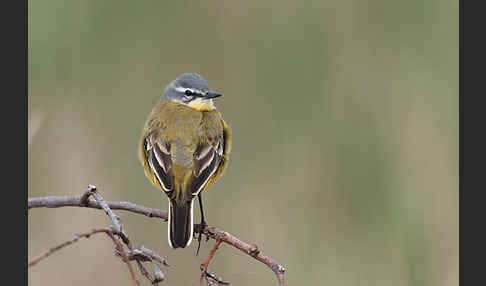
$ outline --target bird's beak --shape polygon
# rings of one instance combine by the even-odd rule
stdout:
[[[223,95],[212,91],[210,91],[204,96],[207,98],[216,98],[221,96]]]

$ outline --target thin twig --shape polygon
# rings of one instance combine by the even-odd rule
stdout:
[[[129,259],[132,260],[141,261],[145,262],[146,261],[156,261],[164,265],[165,266],[170,266],[167,262],[165,257],[160,256],[153,251],[147,248],[142,245],[140,248],[129,250],[127,254]]]
[[[135,285],[138,285],[138,281],[137,281],[134,273],[132,268],[130,264],[126,253],[123,247],[119,241],[115,237],[110,229],[102,228],[104,229],[94,229],[90,232],[79,234],[70,240],[69,240],[51,248],[40,255],[30,260],[27,267],[33,266],[53,253],[63,248],[76,242],[81,238],[88,238],[92,235],[98,233],[104,233],[108,235],[112,240],[121,253],[124,261],[127,265]]]
[[[146,277],[150,282],[151,280],[152,285],[158,285],[158,283],[156,282],[154,282],[154,280],[150,274],[147,270],[139,260],[136,260],[137,265],[141,274]]]
[[[154,270],[154,278],[155,276],[153,283],[155,284],[164,280],[165,278],[164,274],[161,270],[158,264],[154,262],[152,262],[152,263]]]
[[[223,286],[230,285],[230,282],[222,280],[222,278],[218,277],[215,276],[215,275],[208,272],[206,272],[205,278],[208,286]]]
[[[120,222],[120,218],[114,213],[103,198],[97,191],[96,186],[92,185],[88,185],[88,188],[82,196],[80,204],[86,205],[90,195],[94,197],[96,201],[104,211],[110,218],[114,225],[116,233],[118,234],[125,244],[130,245],[130,241],[128,237],[124,231]]]
[[[167,262],[165,257],[160,256],[150,249],[147,248],[142,245],[141,247],[136,249],[132,249],[128,245],[127,256],[128,260],[132,261],[136,261],[138,267],[141,274],[147,278],[151,283],[153,285],[158,285],[158,283],[164,280],[164,275],[157,263],[160,263],[165,266],[171,266]],[[154,276],[153,278],[145,267],[142,262],[151,262],[154,267]],[[118,252],[116,252],[116,255],[122,255]]]
[[[132,267],[129,260],[127,255],[123,246],[114,236],[112,231],[111,230],[107,233],[113,241],[114,242],[121,253],[123,258],[123,261],[126,263],[133,280],[135,286],[138,286],[139,284],[138,280],[137,280]]]
[[[216,240],[220,240],[236,248],[249,255],[268,266],[275,274],[279,282],[280,286],[286,286],[285,273],[285,268],[273,259],[263,254],[256,245],[252,245],[242,241],[236,237],[225,231],[220,230],[214,227],[206,227],[202,230],[203,233]],[[196,225],[194,231],[197,233],[201,232],[200,225]]]
[[[215,244],[213,248],[209,254],[204,264],[201,265],[201,274],[200,278],[199,285],[202,285],[202,281],[206,275],[208,266],[216,251],[221,243],[221,240],[216,240]]]
[[[28,263],[28,267],[32,266],[36,264],[51,254],[66,246],[67,246],[76,242],[81,238],[83,237],[88,238],[92,235],[96,233],[108,231],[108,229],[94,229],[90,232],[76,235],[73,239],[69,240],[51,248],[46,251],[38,256],[34,258]]]

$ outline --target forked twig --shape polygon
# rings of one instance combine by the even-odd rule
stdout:
[[[119,256],[127,265],[135,285],[138,285],[138,282],[133,271],[130,261],[135,260],[142,275],[146,277],[153,285],[158,285],[158,283],[164,280],[164,275],[156,261],[166,266],[169,266],[165,259],[149,249],[143,246],[138,249],[133,249],[127,234],[124,232],[120,218],[110,209],[110,203],[105,201],[101,195],[97,191],[96,186],[89,185],[77,202],[78,205],[84,207],[93,207],[103,209],[110,218],[115,227],[108,229],[97,229],[90,233],[81,234],[70,240],[50,249],[41,255],[29,262],[29,266],[34,265],[39,261],[47,257],[53,252],[77,241],[82,237],[88,237],[94,233],[105,232],[112,239],[116,246],[116,250],[115,254]],[[49,198],[40,198],[40,200],[33,200],[34,205],[39,202],[66,202],[66,197],[60,199],[51,197]],[[142,262],[150,261],[154,267],[154,277],[152,278]],[[126,250],[117,238],[115,238],[115,235],[121,239],[128,249]],[[96,203],[89,200],[90,195],[95,198]],[[141,210],[147,215],[147,208]],[[29,198],[29,209],[31,206],[31,201]],[[68,198],[68,201],[72,201],[72,198]],[[149,214],[153,213],[150,209]]]
[[[262,251],[257,246],[253,244],[249,244],[241,240],[227,232],[218,229],[214,227],[205,227],[202,231],[200,225],[196,225],[194,230],[197,234],[201,231],[205,234],[214,239],[222,241],[234,247],[251,256],[255,259],[263,263],[269,267],[275,274],[279,282],[279,286],[286,286],[285,273],[285,268],[275,260],[267,256],[263,255]]]
[[[88,185],[88,189],[84,192],[81,198],[81,204],[86,205],[89,203],[89,196],[93,196],[99,205],[109,217],[113,223],[115,227],[116,232],[126,245],[130,245],[130,241],[128,237],[124,231],[120,222],[121,220],[110,208],[106,202],[103,198],[97,191],[96,186],[92,185]]]
[[[259,248],[255,245],[247,243],[225,231],[212,227],[207,226],[201,230],[201,225],[195,225],[194,232],[197,233],[202,232],[217,241],[221,241],[234,247],[268,266],[274,273],[279,281],[279,285],[286,286],[285,273],[285,268],[275,260],[263,254]],[[83,207],[99,209],[103,209],[102,205],[96,201],[89,201],[89,195],[85,192],[82,196],[72,197],[58,197],[54,196],[50,197],[28,198],[28,209],[41,207],[54,208],[70,206],[75,207]],[[130,202],[115,202],[105,201],[106,205],[113,210],[123,210],[144,215],[149,217],[160,218],[167,222],[168,216],[167,212],[162,210],[138,205]],[[130,254],[131,247],[128,243],[128,254]]]
[[[205,277],[206,277],[207,273],[207,269],[210,262],[214,256],[215,253],[221,243],[221,240],[216,240],[215,244],[213,248],[209,254],[204,264],[201,265],[201,274],[199,282],[199,285],[202,285],[202,282]]]

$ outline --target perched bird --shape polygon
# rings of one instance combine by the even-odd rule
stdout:
[[[197,195],[201,213],[201,225],[206,226],[202,204],[201,193],[210,187],[222,174],[228,163],[231,145],[230,129],[213,104],[213,99],[222,96],[212,90],[206,80],[197,73],[184,73],[167,85],[160,101],[153,109],[146,122],[139,142],[138,153],[146,175],[152,183],[167,195],[169,203],[168,238],[169,244],[172,248],[183,248],[191,244],[193,233],[193,205]],[[199,243],[202,238],[199,234]]]

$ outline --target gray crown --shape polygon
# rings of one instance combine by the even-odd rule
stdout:
[[[169,100],[173,100],[182,102],[187,103],[197,98],[209,99],[216,98],[222,95],[211,90],[209,84],[203,77],[196,73],[184,73],[176,79],[167,85],[164,91],[163,97]]]

